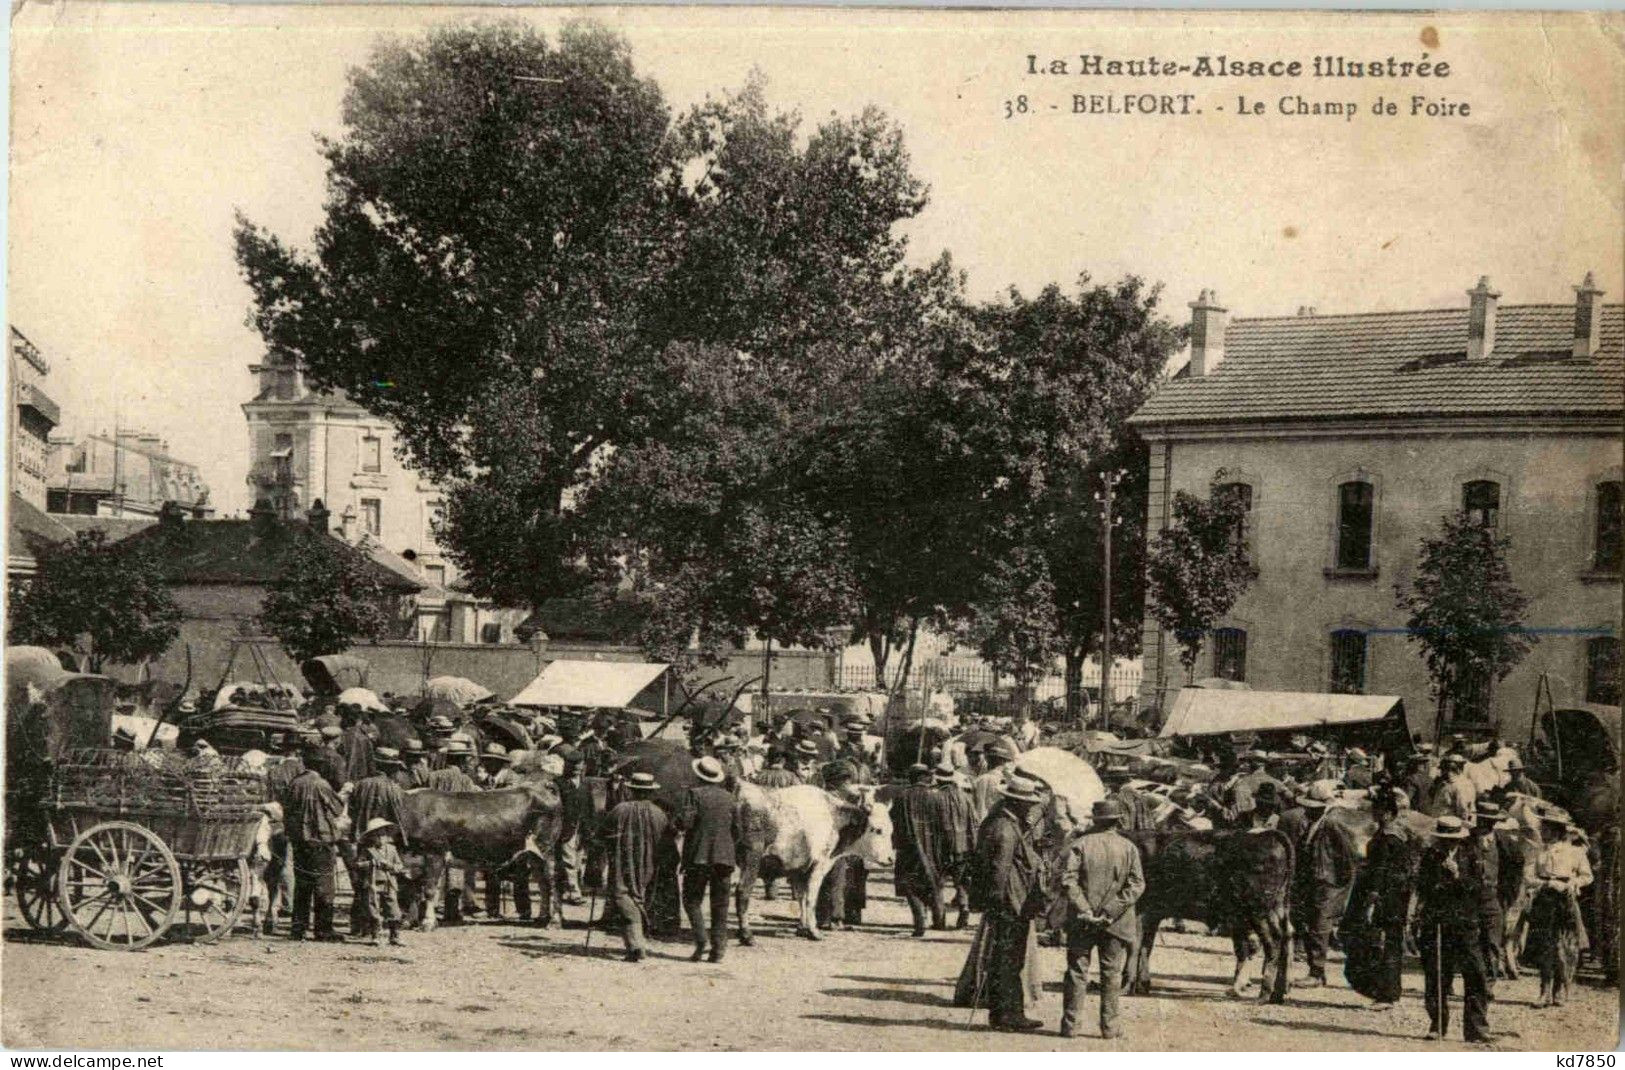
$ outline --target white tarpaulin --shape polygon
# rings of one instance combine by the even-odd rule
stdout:
[[[353,704],[369,711],[388,713],[390,708],[385,705],[375,692],[367,688],[359,687],[346,688],[335,699],[337,705]]]
[[[663,711],[665,703],[664,692],[654,687],[670,666],[663,663],[576,661],[560,660],[548,664],[537,677],[509,702],[514,706],[557,706],[603,708],[635,707],[653,711]],[[661,693],[644,694],[653,690]]]
[[[465,707],[492,697],[494,693],[486,687],[464,677],[448,676],[438,676],[427,680],[424,689],[424,696],[431,699],[442,698],[460,707]]]
[[[1403,705],[1399,697],[1338,694],[1182,688],[1159,735],[1166,737],[1309,729],[1374,723],[1395,715],[1403,725]]]
[[[1036,778],[1048,785],[1054,794],[1066,800],[1075,821],[1081,824],[1089,820],[1094,803],[1105,798],[1108,793],[1098,775],[1090,764],[1071,752],[1055,747],[1041,747],[1021,754],[1015,764],[1016,771]]]

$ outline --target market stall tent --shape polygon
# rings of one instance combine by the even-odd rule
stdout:
[[[664,663],[577,661],[560,660],[549,663],[539,675],[508,703],[513,706],[556,706],[586,708],[635,708],[655,715],[668,712],[670,701],[667,674],[670,666]]]
[[[1159,736],[1165,737],[1226,735],[1240,733],[1296,732],[1315,734],[1317,730],[1350,731],[1362,734],[1375,732],[1409,740],[1402,699],[1393,696],[1185,688],[1180,692]]]

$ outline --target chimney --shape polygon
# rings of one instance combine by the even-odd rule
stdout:
[[[321,499],[317,497],[312,504],[308,513],[308,518],[311,528],[318,533],[325,534],[330,531],[330,512]]]
[[[1496,312],[1499,293],[1492,290],[1487,276],[1482,276],[1474,289],[1467,292],[1470,299],[1468,331],[1468,360],[1481,360],[1493,354],[1495,346]]]
[[[161,506],[158,516],[158,520],[161,527],[171,530],[180,528],[185,523],[185,515],[178,503],[172,500],[166,500]]]
[[[353,543],[355,539],[355,527],[357,515],[353,505],[347,505],[341,516],[339,529],[341,537],[347,542]]]
[[[1597,300],[1604,292],[1596,288],[1593,274],[1588,272],[1580,286],[1575,287],[1576,297],[1576,306],[1572,355],[1576,358],[1590,358],[1596,355],[1599,347],[1600,327]]]
[[[263,537],[269,535],[277,527],[277,513],[269,500],[265,498],[259,498],[249,513],[255,534]]]
[[[1218,294],[1205,289],[1200,293],[1197,301],[1189,304],[1192,311],[1191,332],[1191,353],[1188,374],[1192,378],[1205,376],[1215,371],[1223,359],[1227,310],[1218,304]]]

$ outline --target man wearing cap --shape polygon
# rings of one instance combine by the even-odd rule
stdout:
[[[634,772],[626,784],[631,796],[608,812],[600,836],[608,861],[608,893],[624,923],[623,938],[626,948],[626,961],[635,963],[643,960],[647,953],[646,934],[648,923],[647,895],[657,872],[660,845],[668,827],[668,821],[664,811],[651,800],[660,786],[649,772]]]
[[[907,903],[913,922],[913,937],[924,937],[927,912],[934,930],[946,930],[942,893],[943,873],[939,866],[948,853],[946,841],[950,838],[944,797],[934,789],[931,768],[916,763],[909,771],[910,784],[897,794],[891,804],[892,844],[895,851],[894,882],[896,894]]]
[[[1465,776],[1466,759],[1461,753],[1451,752],[1441,757],[1439,774],[1429,784],[1422,811],[1435,818],[1448,814],[1458,817],[1466,828],[1473,825],[1477,791],[1471,780]]]
[[[395,772],[395,782],[405,790],[429,787],[430,771],[427,763],[428,755],[421,739],[413,737],[406,740],[404,748],[401,752],[403,767]]]
[[[1539,786],[1526,776],[1524,764],[1519,756],[1515,754],[1509,757],[1506,768],[1509,783],[1497,789],[1495,793],[1503,804],[1513,795],[1520,795],[1540,799],[1544,797]]]
[[[1429,1039],[1443,1039],[1449,1032],[1449,994],[1456,974],[1461,974],[1464,994],[1463,1021],[1464,1038],[1471,1043],[1491,1041],[1487,1017],[1488,993],[1482,951],[1482,914],[1483,877],[1479,853],[1470,845],[1468,828],[1459,816],[1448,813],[1437,817],[1433,843],[1422,856],[1417,879],[1419,948],[1425,977],[1425,1001],[1431,1024]]]
[[[1345,910],[1358,862],[1358,852],[1347,827],[1339,822],[1329,820],[1331,792],[1325,782],[1319,782],[1299,801],[1314,818],[1300,841],[1295,846],[1302,903],[1300,936],[1308,966],[1306,988],[1326,985],[1326,958],[1332,929]]]
[[[1008,766],[1017,757],[1013,745],[1001,738],[985,744],[982,754],[987,769],[973,780],[970,789],[972,819],[978,829],[999,802]]]
[[[1006,779],[999,801],[979,830],[975,854],[973,898],[984,909],[985,941],[985,970],[975,971],[985,977],[984,998],[990,1012],[990,1025],[998,1031],[1029,1032],[1042,1027],[1042,1022],[1025,1016],[1026,993],[1021,974],[1027,958],[1031,921],[1037,905],[1033,892],[1040,876],[1041,860],[1035,843],[1036,829],[1047,800],[1037,782],[1015,773]],[[982,940],[972,945],[974,952]]]
[[[1356,876],[1340,931],[1345,951],[1345,977],[1354,990],[1374,1001],[1372,1010],[1390,1010],[1401,996],[1406,927],[1410,911],[1415,853],[1409,832],[1400,820],[1402,792],[1392,789],[1376,791],[1372,799],[1373,814],[1380,824],[1367,849],[1366,859]]]
[[[721,963],[726,946],[730,880],[736,864],[736,840],[741,830],[737,799],[723,787],[727,775],[716,758],[707,756],[690,762],[699,783],[687,790],[677,809],[676,824],[683,834],[682,859],[683,901],[695,939],[695,950],[689,961],[698,962],[706,957],[709,943],[709,962]],[[707,893],[710,897],[709,928],[704,907]]]
[[[341,838],[338,827],[345,807],[334,787],[340,773],[336,761],[319,753],[312,753],[305,769],[290,783],[283,803],[286,829],[291,849],[294,872],[293,914],[290,926],[290,939],[301,940],[314,919],[314,936],[319,941],[343,941],[334,928],[335,849]]]
[[[1094,803],[1091,829],[1070,843],[1061,882],[1068,901],[1066,932],[1067,962],[1060,1033],[1064,1038],[1076,1035],[1082,1016],[1091,956],[1098,951],[1100,966],[1100,1025],[1102,1038],[1111,1039],[1122,1036],[1118,1021],[1119,993],[1128,952],[1139,936],[1135,905],[1146,887],[1138,848],[1118,831],[1125,813],[1115,801],[1103,800]]]
[[[865,722],[856,718],[850,718],[843,724],[844,736],[836,758],[850,763],[855,771],[854,783],[861,784],[874,783],[869,756],[863,744],[866,726]]]
[[[957,771],[946,758],[933,771],[934,790],[941,796],[946,834],[944,842],[945,853],[942,869],[944,879],[951,878],[955,886],[954,902],[958,909],[955,929],[965,929],[968,925],[969,915],[967,871],[972,854],[975,830],[969,794],[962,785]]]
[[[384,819],[398,829],[402,824],[403,791],[393,778],[393,774],[403,768],[399,752],[392,748],[380,747],[371,754],[376,771],[354,784],[348,802],[352,831],[358,843],[344,844],[340,850],[351,881],[352,892],[363,887],[364,876],[358,868],[362,853],[357,848],[360,839],[374,819]],[[363,933],[366,926],[365,902],[363,895],[355,894],[352,898],[350,917],[351,936],[372,935],[377,933]]]
[[[815,919],[820,929],[839,930],[862,924],[862,914],[866,906],[867,867],[862,859],[850,854],[843,854],[835,859],[829,868],[815,904]],[[822,771],[822,785],[826,790],[848,802],[861,802],[861,796],[852,789],[858,774],[849,761],[837,760],[827,764]]]

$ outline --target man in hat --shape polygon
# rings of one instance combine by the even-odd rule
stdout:
[[[676,825],[682,833],[683,901],[695,939],[695,950],[689,961],[698,962],[706,957],[709,942],[709,962],[720,963],[725,955],[729,901],[729,885],[736,863],[735,843],[741,828],[736,797],[723,787],[727,775],[715,757],[705,756],[691,761],[691,767],[699,783],[685,793],[676,811]],[[710,898],[709,929],[704,905],[707,894]]]
[[[1257,792],[1266,784],[1273,785],[1278,798],[1289,795],[1284,785],[1269,774],[1265,767],[1266,755],[1259,750],[1250,750],[1243,753],[1239,760],[1241,771],[1230,787],[1228,803],[1233,813],[1239,816],[1252,811]]]
[[[861,925],[863,912],[867,905],[867,867],[863,860],[851,854],[842,854],[832,862],[815,904],[815,920],[821,929],[839,930]],[[858,772],[849,761],[837,759],[825,765],[821,773],[822,787],[847,802],[857,803],[864,802],[863,798],[854,788],[858,781]]]
[[[999,802],[1008,765],[1016,759],[1016,753],[1012,744],[1001,738],[987,743],[982,750],[986,769],[973,780],[970,789],[971,807],[973,822],[978,829]]]
[[[345,807],[335,789],[341,772],[329,748],[319,747],[310,755],[305,768],[290,784],[283,802],[286,831],[291,849],[294,872],[294,894],[290,938],[301,941],[314,919],[314,936],[318,941],[343,941],[334,928],[335,850],[341,839],[339,827]]]
[[[1461,753],[1451,752],[1441,757],[1439,774],[1429,785],[1422,810],[1430,816],[1437,817],[1447,814],[1455,816],[1469,829],[1473,823],[1477,791],[1472,781],[1465,776],[1466,759]]]
[[[1100,966],[1100,1036],[1111,1040],[1122,1036],[1118,1021],[1119,994],[1128,952],[1139,937],[1135,906],[1145,887],[1139,851],[1136,845],[1118,832],[1125,813],[1116,802],[1102,799],[1093,805],[1091,829],[1070,843],[1061,884],[1068,899],[1066,931],[1067,962],[1060,1033],[1062,1037],[1075,1037],[1082,1016],[1091,956],[1098,951]]]
[[[481,790],[470,773],[476,760],[471,740],[465,734],[454,732],[445,742],[443,749],[446,765],[430,772],[428,788],[440,792],[472,792]],[[453,859],[446,867],[444,921],[448,926],[461,924],[464,913],[476,914],[480,911],[475,901],[476,868]]]
[[[1037,782],[1015,773],[1007,778],[1001,790],[1001,798],[978,831],[975,857],[973,897],[984,908],[985,940],[980,942],[986,968],[975,970],[979,981],[985,978],[984,1000],[990,1011],[990,1026],[999,1031],[1028,1032],[1041,1028],[1043,1022],[1026,1017],[1026,993],[1022,978],[1037,897],[1032,894],[1038,881],[1042,863],[1035,843],[1036,831],[1047,799]]]
[[[359,839],[375,819],[384,820],[397,829],[401,826],[404,794],[392,775],[403,767],[399,752],[390,747],[379,747],[371,755],[376,771],[355,784],[349,797],[348,805],[352,831]],[[345,845],[341,852],[354,891],[363,888],[365,878],[358,868],[363,852],[355,845]],[[350,931],[352,936],[371,935],[376,936],[376,932],[366,933],[365,896],[356,893],[352,898],[350,917]]]
[[[634,772],[626,783],[631,796],[609,811],[600,834],[608,860],[608,893],[624,923],[623,935],[627,962],[641,962],[647,953],[646,934],[648,924],[647,897],[658,868],[658,852],[668,824],[665,812],[651,800],[660,786],[648,772]]]
[[[1358,851],[1347,826],[1330,818],[1332,793],[1327,782],[1316,782],[1300,801],[1313,818],[1301,841],[1295,844],[1298,884],[1302,897],[1300,937],[1308,967],[1308,977],[1304,987],[1317,987],[1326,985],[1326,957],[1333,928],[1344,912],[1358,863]]]
[[[486,744],[479,758],[476,782],[482,789],[494,788],[497,775],[502,771],[510,768],[513,760],[508,754],[506,749],[501,743],[491,742]]]
[[[1404,796],[1401,789],[1377,790],[1372,799],[1373,813],[1380,825],[1368,846],[1365,863],[1358,873],[1341,929],[1345,953],[1345,975],[1353,989],[1374,1001],[1372,1010],[1390,1010],[1402,994],[1402,971],[1416,857],[1409,832],[1400,819]]]
[[[744,779],[744,770],[740,755],[741,746],[738,740],[730,734],[724,733],[715,739],[712,751],[724,768],[726,776],[736,783]]]
[[[561,824],[560,835],[555,847],[555,855],[560,901],[568,905],[583,905],[586,901],[582,894],[583,854],[580,839],[582,830],[588,827],[592,816],[592,800],[584,775],[585,754],[567,743],[556,751],[562,762],[562,773],[555,779],[561,802],[560,818]]]
[[[286,799],[289,785],[306,769],[299,752],[315,744],[304,728],[283,733],[278,739],[276,747],[281,760],[269,766],[266,775],[268,803],[275,804],[275,810],[267,810],[271,817],[271,828],[268,846],[270,857],[266,870],[267,903],[262,925],[263,935],[273,935],[279,906],[285,907],[292,902],[292,875],[285,821]]]
[[[1345,753],[1346,767],[1341,781],[1350,789],[1370,789],[1375,781],[1369,757],[1363,749],[1354,746]]]
[[[1543,796],[1540,787],[1527,777],[1524,764],[1518,755],[1514,754],[1509,757],[1506,766],[1508,783],[1500,788],[1495,793],[1504,806],[1513,795],[1521,795],[1541,800]]]
[[[973,849],[975,832],[970,797],[952,763],[945,758],[933,771],[934,789],[941,798],[945,830],[942,872],[945,879],[952,879],[955,886],[954,902],[958,910],[955,929],[963,929],[968,926],[969,912],[967,872]]]
[[[340,752],[343,756],[346,782],[354,784],[374,774],[374,743],[369,730],[370,714],[357,704],[345,704],[340,707],[341,738],[339,745]]]
[[[1495,829],[1504,816],[1498,805],[1483,799],[1476,806],[1475,823],[1470,830],[1473,848],[1478,852],[1483,881],[1480,910],[1483,939],[1482,952],[1486,968],[1486,987],[1489,998],[1493,999],[1496,979],[1500,972],[1504,931],[1504,915],[1499,894],[1501,868],[1504,850]]]
[[[1250,807],[1239,814],[1240,827],[1245,830],[1257,832],[1276,828],[1286,792],[1273,779],[1260,784],[1250,796]]]
[[[404,748],[401,752],[402,768],[395,773],[395,781],[405,790],[429,787],[430,771],[428,764],[428,753],[421,739],[414,737],[406,739]]]
[[[786,767],[787,757],[782,747],[776,745],[768,752],[767,767],[755,776],[756,783],[761,787],[774,789],[788,787],[802,782],[798,776]]]
[[[1417,751],[1409,755],[1406,760],[1404,773],[1397,785],[1404,789],[1413,807],[1420,809],[1424,807],[1433,782],[1434,773],[1431,767],[1431,757],[1427,754]]]
[[[1487,1043],[1492,1039],[1487,1021],[1487,984],[1482,952],[1482,913],[1483,878],[1479,853],[1470,845],[1468,826],[1453,812],[1437,816],[1433,843],[1422,856],[1417,879],[1419,948],[1425,977],[1425,1001],[1431,1024],[1429,1039],[1443,1039],[1449,1032],[1449,994],[1456,974],[1461,974],[1464,994],[1463,1027],[1466,1041]]]
[[[797,741],[794,749],[795,773],[801,783],[814,783],[820,770],[820,750],[817,743],[811,739],[804,738]]]
[[[864,745],[866,722],[859,718],[848,718],[843,725],[843,739],[836,758],[849,763],[855,771],[855,783],[862,785],[873,783],[873,775],[869,755]]]
[[[910,783],[895,796],[891,804],[892,842],[895,851],[894,882],[896,893],[907,903],[913,922],[913,937],[924,937],[927,909],[934,930],[946,930],[942,896],[943,873],[940,866],[948,852],[946,841],[951,838],[943,796],[934,789],[931,769],[923,764],[915,764],[909,771]]]

